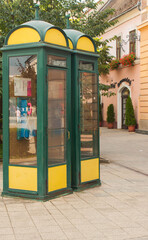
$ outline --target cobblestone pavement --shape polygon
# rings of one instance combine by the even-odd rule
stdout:
[[[111,164],[101,164],[101,172],[102,186],[89,189],[69,195],[45,202],[39,202],[28,200],[9,198],[4,198],[0,197],[0,240],[65,240],[69,239],[78,240],[120,240],[124,239],[139,240],[148,240],[148,179],[147,172],[148,172],[146,156],[146,152],[148,148],[148,136],[137,134],[131,134],[125,131],[102,129],[101,138],[101,154],[111,160]],[[0,192],[2,189],[2,168],[0,171]],[[145,167],[140,165],[140,161],[145,164]],[[129,146],[126,152],[127,142]],[[128,151],[132,151],[130,156]],[[138,151],[139,149],[144,151]],[[111,153],[109,148],[111,148]]]
[[[140,134],[133,132],[130,133],[126,130],[109,129],[105,128],[101,128],[100,133],[101,131],[101,156],[117,164],[117,163],[130,168],[146,174],[147,176],[148,174],[148,135]]]

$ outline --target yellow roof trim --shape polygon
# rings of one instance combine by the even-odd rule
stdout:
[[[20,28],[14,31],[10,36],[8,40],[8,45],[19,44],[30,43],[35,42],[39,42],[41,39],[39,34],[35,29],[27,27],[22,27],[24,28]]]
[[[69,39],[68,40],[70,49],[73,49],[74,48],[73,45],[72,41]]]
[[[80,38],[77,43],[77,49],[85,51],[94,52],[95,52],[95,48],[93,43],[88,37],[84,36]]]
[[[57,29],[53,28],[49,29],[46,33],[44,41],[50,43],[63,46],[66,47],[67,47],[67,43],[65,37],[62,33],[62,32]]]

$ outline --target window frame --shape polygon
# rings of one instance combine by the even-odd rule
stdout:
[[[136,29],[135,29],[129,32],[129,55],[132,51],[136,56],[136,36],[135,38],[136,34]],[[134,50],[130,49],[133,47],[130,45],[134,44],[133,45]],[[132,37],[133,32],[134,34]]]
[[[118,36],[116,40],[116,59],[118,59],[118,61],[121,57],[121,36]],[[118,45],[119,45],[119,46],[118,47]]]

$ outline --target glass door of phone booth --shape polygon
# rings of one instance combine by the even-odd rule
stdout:
[[[99,179],[99,129],[98,106],[98,75],[93,71],[94,67],[93,63],[85,61],[80,61],[79,66],[80,71],[79,72],[79,126],[79,130],[80,152],[80,164],[81,178],[80,183],[84,183]]]
[[[48,67],[48,77],[47,75],[48,83],[48,128],[47,130],[48,132],[47,136],[48,140],[48,192],[54,191],[68,187],[68,178],[69,174],[68,169],[69,166],[67,166],[70,159],[69,152],[70,154],[70,144],[69,146],[70,135],[68,116],[70,116],[70,109],[68,114],[67,93],[67,75],[66,62],[66,58],[53,56],[49,55],[48,58],[48,64],[53,66]]]
[[[98,106],[98,95],[97,91],[98,91],[97,79],[97,75],[94,73],[85,72],[81,72],[80,75],[80,144],[80,152],[81,160],[91,158],[98,157]]]

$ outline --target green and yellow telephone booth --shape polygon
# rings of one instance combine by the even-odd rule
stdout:
[[[4,144],[3,153],[3,195],[19,196],[38,199],[47,199],[65,193],[69,193],[72,191],[71,186],[71,141],[70,137],[71,127],[71,53],[67,36],[63,30],[46,22],[38,20],[32,20],[17,27],[10,32],[6,38],[5,44],[2,49],[3,55],[3,140]]]
[[[3,56],[3,165],[3,195],[23,197],[45,200],[63,194],[71,193],[75,189],[79,189],[97,184],[100,184],[99,147],[98,88],[98,73],[97,54],[95,44],[91,38],[78,31],[70,29],[63,30],[48,23],[38,19],[38,13],[36,10],[36,19],[25,23],[13,29],[6,38],[4,47],[2,48]]]
[[[69,45],[72,50],[72,58],[71,62],[72,76],[71,82],[72,88],[72,106],[71,111],[72,115],[71,120],[72,121],[71,125],[72,153],[71,157],[72,165],[72,188],[77,190],[98,184],[100,185],[100,173],[99,150],[99,98],[98,65],[98,56],[95,44],[92,38],[80,32],[70,28],[69,21],[67,27],[64,31],[68,37]]]

